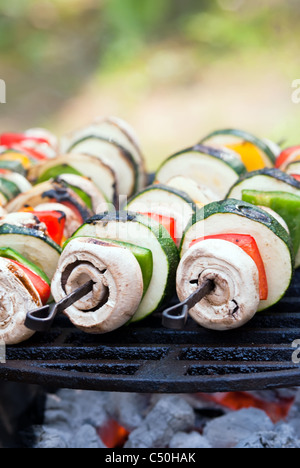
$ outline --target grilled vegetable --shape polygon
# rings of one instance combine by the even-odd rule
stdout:
[[[24,227],[41,232],[43,234],[48,235],[47,226],[43,223],[31,212],[16,212],[12,213],[7,213],[0,218],[0,225],[7,224],[13,225],[15,226]]]
[[[20,193],[28,191],[32,186],[24,176],[18,173],[11,170],[3,169],[2,170],[0,166],[0,175],[1,179],[4,179],[9,181],[15,184],[17,187]]]
[[[138,182],[139,175],[138,170],[138,166],[130,152],[113,141],[97,136],[86,136],[72,143],[72,146],[66,151],[69,153],[87,154],[98,157],[113,169],[116,174],[120,195],[131,196],[138,190]]]
[[[83,221],[91,216],[92,212],[85,204],[81,198],[63,182],[55,181],[52,180],[35,186],[30,190],[25,193],[21,194],[12,200],[7,206],[7,212],[14,212],[19,211],[27,207],[34,207],[42,203],[54,202],[62,204],[72,209],[77,216],[79,222],[81,225]]]
[[[7,246],[18,252],[28,260],[38,266],[51,279],[56,269],[60,257],[61,249],[51,238],[39,230],[33,229],[27,227],[14,225],[6,223],[0,226],[0,248],[3,247],[7,248]]]
[[[25,171],[27,171],[32,165],[36,163],[36,161],[25,152],[23,150],[19,149],[15,149],[11,148],[12,149],[6,149],[0,153],[0,162],[6,162],[8,161],[18,163],[22,165]]]
[[[261,169],[265,167],[274,167],[276,156],[268,143],[247,132],[236,129],[225,129],[216,131],[210,134],[203,139],[201,143],[209,146],[224,147],[231,149],[240,155],[241,159],[246,167],[247,171],[253,171]]]
[[[101,212],[109,211],[109,205],[103,195],[93,182],[89,179],[85,177],[72,174],[64,174],[56,178],[57,183],[63,182],[82,199],[86,206],[95,214]]]
[[[205,205],[214,201],[218,201],[219,199],[218,195],[211,190],[211,189],[206,186],[198,184],[196,181],[191,178],[183,176],[176,176],[167,181],[166,185],[186,193],[194,202],[196,205],[201,207]]]
[[[182,151],[170,157],[161,165],[156,174],[156,181],[162,184],[166,184],[171,178],[179,175],[191,178],[199,184],[207,187],[214,192],[219,199],[223,199],[231,186],[238,180],[240,176],[246,172],[246,168],[237,156],[233,152],[226,149],[219,149],[201,145],[196,146]]]
[[[47,211],[63,213],[66,219],[63,233],[63,237],[62,241],[60,245],[67,239],[72,236],[72,235],[81,224],[80,220],[77,214],[70,208],[60,203],[44,203],[37,205],[34,209],[31,207],[24,209],[36,212],[43,211],[41,212]]]
[[[262,192],[250,190],[244,190],[242,196],[243,200],[254,205],[262,205],[270,208],[280,215],[285,221],[291,236],[295,255],[297,255],[300,247],[300,197],[290,193],[282,192]],[[296,267],[300,266],[296,261]]]
[[[1,341],[8,345],[19,343],[31,337],[34,332],[26,328],[24,324],[27,312],[43,305],[42,304],[40,297],[32,282],[22,268],[16,263],[6,258],[0,258],[0,337]]]
[[[8,180],[0,176],[0,191],[7,201],[8,202],[14,198],[21,193],[18,187],[15,183]]]
[[[61,175],[69,174],[82,175],[81,173],[68,164],[64,163],[49,167],[37,180],[37,184],[42,183],[49,180],[50,179],[54,179]],[[29,176],[30,178],[32,172],[33,171],[29,172]],[[43,165],[40,169],[44,169]],[[38,167],[37,170],[39,169]]]
[[[18,262],[35,273],[35,274],[39,276],[50,286],[50,281],[46,274],[38,266],[31,262],[18,252],[13,249],[7,247],[3,247],[1,248],[0,249],[0,257],[7,258],[14,261]]]
[[[31,168],[28,173],[28,180],[33,183],[38,183],[54,176],[71,173],[75,173],[75,175],[81,175],[90,179],[105,197],[108,202],[115,204],[118,200],[118,188],[116,176],[112,168],[95,156],[93,156],[82,154],[71,154],[67,155],[63,155],[48,161],[42,164],[37,165]]]
[[[287,232],[276,219],[263,210],[255,206],[239,200],[230,199],[220,202],[218,202],[207,205],[201,209],[190,223],[184,234],[181,249],[182,256],[187,252],[192,242],[199,237],[233,233],[249,235],[255,239],[258,248],[264,264],[268,285],[268,299],[260,301],[258,311],[266,309],[279,301],[285,293],[290,285],[293,273],[294,258],[290,236]]]
[[[196,244],[204,240],[215,239],[219,239],[227,241],[235,244],[246,252],[254,261],[256,265],[259,275],[259,280],[260,300],[267,300],[268,296],[268,284],[264,264],[261,257],[260,253],[255,240],[252,236],[243,234],[217,234],[219,235],[206,236],[202,238],[194,240],[191,244],[191,247]]]
[[[105,139],[113,142],[117,144],[122,148],[124,148],[134,161],[137,168],[137,190],[143,189],[146,184],[146,175],[144,158],[141,152],[140,145],[132,128],[123,120],[115,117],[110,117],[106,118],[98,118],[91,124],[85,126],[77,131],[65,136],[62,140],[62,152],[68,152],[71,147],[78,142],[87,137],[96,137]]]
[[[180,244],[183,232],[192,215],[196,210],[196,205],[190,197],[185,193],[161,184],[154,184],[156,185],[150,186],[131,199],[127,205],[126,209],[135,212],[159,215],[165,216],[175,220],[175,240],[178,246]]]
[[[296,181],[293,177],[277,169],[264,169],[262,170],[248,173],[240,178],[230,189],[226,198],[242,199],[242,194],[243,190],[272,191],[276,191],[292,193],[296,195],[300,195],[300,183]]]
[[[42,304],[44,304],[45,305],[48,301],[50,297],[51,293],[51,289],[48,283],[46,282],[38,275],[29,268],[18,262],[14,260],[13,259],[12,263],[22,269],[23,273],[24,272],[31,282],[36,290],[41,300]]]
[[[285,170],[285,172],[289,175],[293,177],[298,181],[300,181],[299,179],[300,173],[300,159],[299,161],[295,161],[291,163],[288,164]]]
[[[225,330],[240,327],[250,320],[255,314],[259,305],[259,277],[258,270],[254,261],[245,251],[232,242],[220,239],[207,239],[196,244],[187,250],[180,262],[177,273],[177,292],[179,299],[183,301],[199,288],[207,280],[214,281],[214,290],[190,310],[190,314],[198,324],[207,328],[218,330]]]
[[[84,237],[73,239],[68,243],[61,256],[58,267],[52,282],[52,293],[55,300],[59,301],[89,280],[94,280],[93,291],[75,304],[64,311],[74,325],[83,330],[90,333],[103,333],[112,331],[128,322],[138,308],[143,295],[143,279],[140,266],[134,254],[126,247],[94,238]]]
[[[282,151],[280,155],[277,158],[275,167],[283,171],[285,171],[288,165],[296,161],[300,161],[300,146],[294,146],[286,149]]]
[[[174,243],[166,229],[158,223],[149,218],[136,213],[119,212],[115,213],[101,214],[95,216],[90,219],[81,227],[77,231],[74,235],[76,237],[88,236],[94,238],[107,239],[112,241],[117,240],[130,243],[152,251],[153,263],[153,272],[150,284],[132,320],[137,321],[142,319],[156,310],[168,299],[174,294],[176,270],[178,263],[178,251]]]
[[[49,210],[47,211],[34,211],[33,208],[27,208],[23,210],[30,213],[42,223],[44,223],[47,229],[47,233],[51,239],[53,239],[58,245],[62,245],[64,238],[64,233],[66,221],[66,214],[62,211]]]
[[[7,160],[3,159],[5,160],[0,160],[0,169],[3,170],[7,170],[16,173],[20,174],[23,176],[27,175],[26,174],[26,171],[24,167],[19,160]]]

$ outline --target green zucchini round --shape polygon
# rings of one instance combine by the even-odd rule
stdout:
[[[261,170],[249,172],[236,181],[227,193],[226,198],[242,199],[242,190],[276,191],[292,193],[299,196],[300,194],[300,182],[288,174],[278,169],[272,168],[270,169],[266,168]]]
[[[141,191],[130,200],[125,208],[129,211],[143,213],[153,213],[169,217],[174,218],[176,222],[176,237],[177,243],[179,246],[183,232],[190,218],[197,211],[197,206],[193,200],[185,193],[174,188],[161,184],[154,184]]]
[[[162,164],[158,170],[155,177],[159,183],[165,184],[173,177],[179,175],[190,177],[200,184],[208,187],[219,196],[220,199],[223,199],[231,186],[236,182],[242,174],[246,173],[246,168],[239,158],[233,151],[225,149],[214,148],[202,145],[195,146],[181,151],[171,156],[166,160]]]
[[[176,272],[179,261],[179,257],[178,250],[166,229],[158,223],[147,217],[136,213],[124,212],[105,213],[94,216],[90,219],[74,233],[73,237],[93,237],[103,239],[117,240],[130,243],[151,250],[153,258],[153,274],[147,290],[136,313],[132,319],[133,322],[141,320],[156,310],[176,292]]]
[[[206,236],[229,233],[246,234],[250,235],[255,239],[264,263],[269,287],[269,295],[267,301],[261,301],[259,307],[259,311],[269,308],[280,300],[285,294],[290,285],[293,276],[294,268],[294,257],[292,244],[290,236],[280,223],[272,216],[265,211],[251,204],[239,200],[231,199],[218,202],[214,202],[200,209],[197,213],[191,220],[183,236],[181,247],[181,257],[188,250],[193,240]]]
[[[218,130],[211,133],[201,140],[201,144],[209,145],[211,144],[224,145],[228,144],[230,140],[236,143],[240,143],[247,142],[252,144],[258,148],[262,156],[264,161],[265,167],[274,167],[276,160],[276,155],[271,148],[270,144],[248,132],[242,130],[236,129],[226,129],[222,130]]]
[[[9,247],[17,252],[28,260],[33,263],[45,273],[50,280],[53,276],[57,267],[61,252],[61,248],[49,237],[40,231],[34,229],[8,224],[4,224],[0,226],[0,248]]]

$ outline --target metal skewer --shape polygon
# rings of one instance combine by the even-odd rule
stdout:
[[[214,289],[215,285],[213,281],[207,280],[190,296],[184,301],[163,311],[162,316],[162,324],[164,327],[176,330],[180,330],[183,329],[187,321],[188,315],[189,310],[192,308]]]
[[[62,312],[92,291],[93,287],[95,283],[92,280],[75,290],[58,303],[49,304],[29,312],[27,314],[25,321],[25,326],[31,330],[43,332],[49,330],[57,314]]]

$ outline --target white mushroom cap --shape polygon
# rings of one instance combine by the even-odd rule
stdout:
[[[52,295],[57,302],[91,279],[95,282],[93,291],[69,308],[65,312],[73,324],[84,331],[91,333],[104,333],[115,330],[125,324],[136,312],[143,296],[143,279],[140,266],[134,255],[127,248],[93,238],[76,238],[71,240],[62,253],[58,267],[52,282]]]
[[[237,328],[243,325],[251,319],[257,311],[260,300],[259,289],[259,274],[254,260],[239,247],[231,242],[219,239],[210,239],[201,241],[190,248],[182,258],[177,271],[177,293],[180,301],[184,301],[192,294],[207,280],[212,280],[215,284],[214,290],[190,310],[190,315],[200,325],[206,328],[217,330],[225,330]]]
[[[0,258],[0,340],[8,345],[19,343],[30,338],[35,333],[24,326],[24,324],[27,313],[37,308],[43,306],[40,297],[32,283],[27,276],[19,266],[6,258]]]

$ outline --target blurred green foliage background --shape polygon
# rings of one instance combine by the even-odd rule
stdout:
[[[161,160],[176,151],[195,143],[207,133],[217,128],[238,127],[277,141],[284,140],[286,145],[300,142],[299,127],[300,105],[292,102],[292,81],[300,78],[299,61],[299,38],[300,2],[295,0],[139,0],[12,0],[0,3],[0,78],[5,80],[7,87],[7,104],[0,104],[0,131],[13,130],[17,131],[34,126],[45,126],[60,135],[74,129],[100,115],[116,115],[128,121],[135,129],[140,139],[150,169],[154,169]]]

